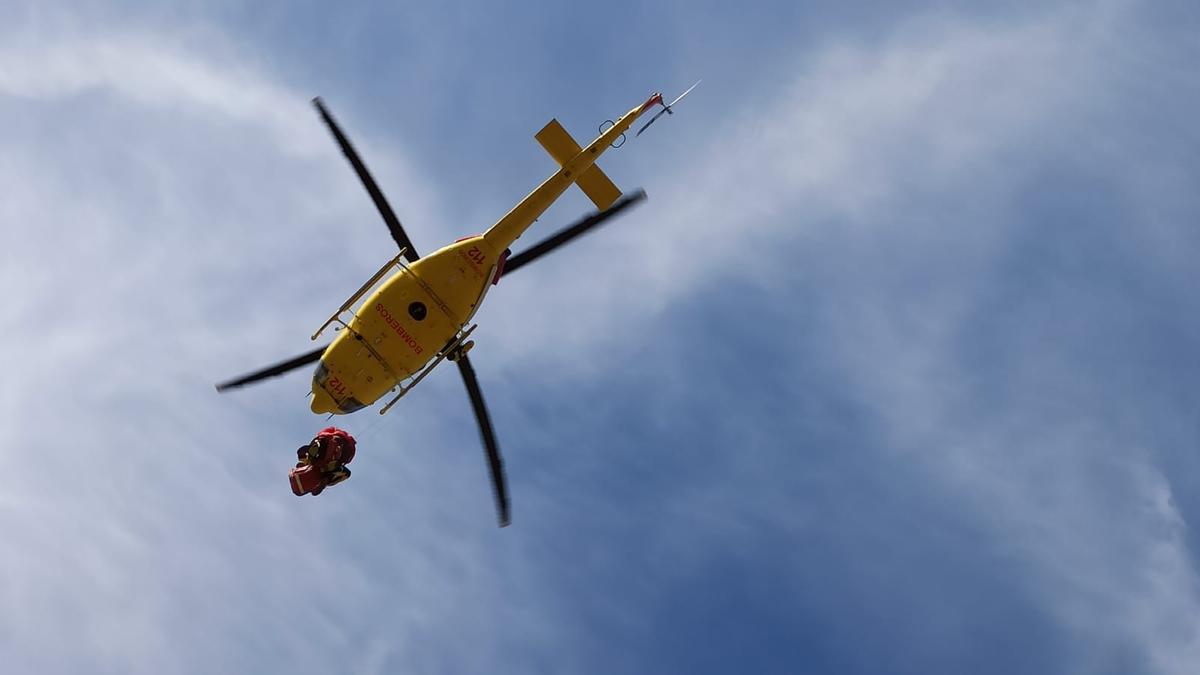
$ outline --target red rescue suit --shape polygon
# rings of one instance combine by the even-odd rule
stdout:
[[[298,496],[306,494],[318,495],[328,486],[344,481],[350,476],[350,471],[345,465],[351,462],[354,457],[356,444],[352,436],[345,431],[332,427],[328,427],[317,434],[311,443],[297,450],[298,461],[295,467],[288,472],[293,492]]]

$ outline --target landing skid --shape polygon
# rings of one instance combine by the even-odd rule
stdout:
[[[470,334],[476,329],[477,324],[473,324],[465,330],[460,330],[453,340],[439,352],[436,358],[430,362],[414,377],[406,384],[400,384],[400,389],[396,396],[379,410],[379,414],[383,415],[410,390],[415,386],[442,361],[448,357],[456,361],[459,348]]]
[[[369,290],[394,266],[403,269],[407,269],[401,261],[407,249],[402,247],[397,256],[386,263],[364,284],[349,298],[341,306],[327,321],[323,323],[310,339],[314,342],[328,326],[335,322],[348,329],[351,327],[341,319],[341,315],[346,312]]]

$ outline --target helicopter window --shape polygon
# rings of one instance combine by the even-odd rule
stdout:
[[[353,397],[347,397],[338,404],[339,410],[343,413],[350,413],[361,409],[366,406]]]
[[[318,362],[318,364],[314,374],[314,381],[318,386],[323,385],[329,374],[328,369],[323,362]]]
[[[423,302],[415,301],[408,306],[408,312],[413,319],[419,321],[423,320],[427,314],[427,309]]]

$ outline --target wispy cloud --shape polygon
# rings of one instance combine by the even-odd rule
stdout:
[[[280,449],[298,442],[294,428],[310,429],[299,391],[274,424],[253,421],[276,406],[277,394],[221,402],[210,387],[222,373],[279,355],[281,337],[318,321],[303,295],[316,287],[333,297],[352,287],[344,268],[320,265],[329,226],[344,217],[375,218],[298,92],[236,62],[237,53],[219,44],[211,51],[173,44],[169,36],[60,34],[50,30],[7,43],[0,57],[0,88],[19,124],[3,166],[6,217],[4,281],[23,292],[5,322],[4,351],[19,356],[10,362],[4,421],[18,436],[2,450],[7,463],[32,462],[6,493],[0,521],[9,543],[0,560],[6,582],[0,637],[14,672],[121,672],[254,671],[265,667],[334,668],[339,656],[311,651],[309,631],[321,631],[321,645],[343,645],[352,639],[335,608],[346,597],[368,603],[378,570],[364,568],[327,543],[342,521],[368,505],[356,500],[297,512],[283,485]],[[408,591],[422,609],[448,604],[456,589],[430,582],[433,569],[414,560],[388,587]],[[467,558],[456,543],[417,547],[419,559]],[[413,640],[432,608],[396,618]],[[366,266],[375,230],[353,230]],[[376,162],[382,175],[404,173],[402,159]],[[424,204],[419,181],[410,180],[409,208]],[[436,533],[433,524],[423,524],[408,543]],[[357,542],[393,556],[407,550]]]
[[[1182,293],[1189,271],[1157,265],[1197,246],[1183,213],[1195,213],[1196,201],[1178,180],[1145,181],[1141,176],[1194,175],[1196,169],[1145,144],[1148,132],[1127,127],[1119,114],[1148,58],[1170,73],[1189,52],[1128,40],[1141,18],[1124,4],[1054,10],[1017,22],[984,22],[944,17],[914,21],[879,45],[838,42],[809,57],[781,97],[736,111],[734,122],[715,128],[720,140],[698,151],[699,161],[643,164],[649,174],[677,177],[637,216],[586,253],[513,282],[540,293],[541,318],[531,331],[529,315],[489,317],[524,358],[595,376],[638,350],[616,326],[635,324],[682,297],[711,293],[714,308],[694,326],[694,340],[733,314],[752,321],[756,303],[721,286],[747,276],[779,294],[809,290],[792,313],[808,335],[807,355],[755,354],[795,369],[795,361],[832,359],[862,405],[886,423],[888,453],[901,452],[990,527],[997,542],[1031,566],[1027,582],[1035,598],[1075,633],[1080,672],[1093,672],[1130,659],[1149,672],[1184,672],[1196,659],[1200,599],[1182,517],[1146,443],[1177,447],[1180,439],[1121,433],[1121,412],[1177,404],[1152,397],[1132,402],[1122,368],[1108,370],[1078,347],[1113,327],[1109,314],[1128,312],[1138,302],[1166,303],[1167,313],[1193,306]],[[1148,296],[1107,295],[1103,261],[1082,253],[1078,274],[1046,280],[1029,274],[1062,274],[1055,259],[1021,261],[1031,237],[1034,251],[1095,251],[1097,236],[1137,252],[1123,271],[1161,290]],[[693,506],[716,501],[713,513],[773,512],[782,523],[796,517],[782,493],[770,508],[745,495],[746,484],[773,484],[768,476],[705,485]],[[1126,324],[1108,358],[1133,359],[1162,323]],[[1058,179],[1063,172],[1086,175],[1084,186],[1114,191],[1103,198],[1127,206],[1124,213],[1093,213],[1094,196]],[[1027,211],[1039,179],[1069,210],[1051,214]],[[576,282],[566,269],[588,263],[621,283]],[[1029,297],[1037,311],[1014,315],[1013,300],[994,302],[997,292]],[[1066,231],[1047,216],[1088,217],[1101,219]],[[1167,98],[1194,109],[1197,99],[1184,88]],[[1003,359],[1015,372],[981,367],[980,358]],[[763,421],[756,418],[715,423],[749,429]],[[673,537],[705,536],[667,525]],[[1160,129],[1165,138],[1188,130],[1182,125]],[[529,333],[553,335],[558,344],[529,339]],[[598,359],[578,359],[584,349],[601,349]],[[554,319],[569,312],[576,319],[566,328]],[[1172,216],[1153,215],[1164,203],[1173,205]],[[702,358],[680,368],[705,369]],[[683,387],[696,377],[678,372]],[[1190,414],[1186,404],[1167,414]],[[667,330],[670,341],[687,331]]]
[[[1138,356],[1166,327],[1188,336],[1187,252],[1197,245],[1183,217],[1197,212],[1188,157],[1161,155],[1143,141],[1174,129],[1130,129],[1121,114],[1143,62],[1170,73],[1184,52],[1149,44],[1138,9],[1120,4],[1047,10],[1008,20],[932,14],[903,24],[877,43],[841,36],[794,54],[796,79],[759,99],[728,104],[720,81],[705,81],[684,113],[613,161],[650,186],[652,201],[608,231],[500,284],[480,318],[489,396],[498,419],[525,422],[503,429],[508,446],[526,448],[514,531],[493,533],[474,431],[464,410],[447,413],[453,378],[437,379],[390,419],[349,418],[366,447],[349,490],[298,503],[281,483],[287,448],[320,423],[304,413],[301,381],[217,399],[208,384],[222,373],[279,357],[382,260],[389,242],[367,200],[307,108],[308,95],[219,36],[42,27],[6,38],[0,56],[6,152],[0,161],[5,227],[0,283],[16,289],[0,341],[9,358],[2,419],[21,441],[0,446],[5,465],[29,467],[0,500],[0,525],[10,544],[0,556],[0,640],[18,672],[193,672],[197,670],[485,670],[500,662],[556,671],[592,671],[614,637],[648,631],[695,587],[724,582],[752,595],[752,581],[707,576],[737,550],[783,599],[829,615],[816,630],[830,652],[898,653],[887,631],[917,639],[903,664],[957,663],[935,638],[968,627],[973,607],[936,593],[947,557],[1030,601],[1071,638],[1065,650],[1077,672],[1103,672],[1122,662],[1147,672],[1182,673],[1196,660],[1198,604],[1184,510],[1157,458],[1188,441],[1137,422],[1152,412],[1176,421],[1186,405],[1130,385],[1173,383]],[[426,184],[402,144],[366,131],[354,133],[395,202],[437,232],[459,190]],[[1111,190],[1092,227],[1064,231],[1054,219],[1087,213],[1092,196],[1063,191],[1063,176]],[[836,605],[802,566],[815,564],[833,589],[860,589],[854,606]],[[929,613],[922,622],[871,631],[869,619],[898,617],[905,602]],[[1114,265],[1137,284],[1120,293],[1096,280]],[[694,605],[692,628],[738,599]],[[975,538],[923,530],[920,518],[980,533]],[[1185,87],[1165,99],[1194,110],[1194,92]],[[1122,339],[1108,351],[1088,349],[1116,329]],[[1151,302],[1164,313],[1115,320]],[[618,381],[638,402],[599,389]],[[542,398],[568,387],[580,402]],[[578,441],[572,454],[547,449]],[[351,124],[358,111],[334,107]]]

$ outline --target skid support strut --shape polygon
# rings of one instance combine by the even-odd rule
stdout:
[[[478,324],[472,324],[469,328],[459,331],[455,337],[445,348],[440,351],[435,359],[431,361],[412,379],[408,383],[399,385],[400,389],[395,397],[379,410],[379,414],[383,415],[410,390],[414,387],[443,360],[456,350],[476,328]]]
[[[394,266],[403,268],[401,261],[407,248],[402,248],[397,256],[386,263],[348,299],[344,302],[338,310],[309,338],[314,342],[330,324],[336,322],[349,329],[348,324],[341,320],[341,316],[371,288]]]

